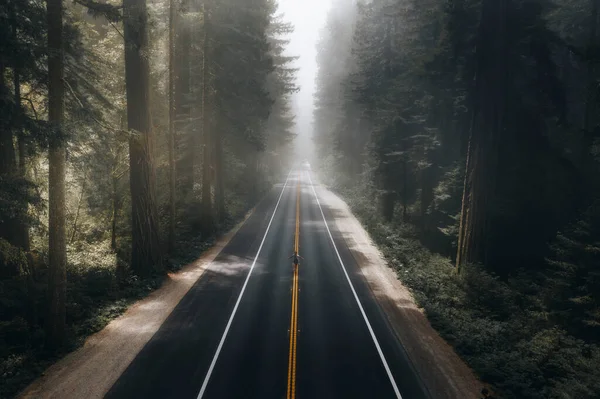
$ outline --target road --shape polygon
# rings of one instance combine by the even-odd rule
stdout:
[[[273,188],[211,265],[180,302],[160,328],[108,392],[107,398],[421,398],[427,397],[388,321],[371,292],[342,237],[333,228],[332,213],[318,202],[318,188],[314,184],[309,170],[299,169],[290,173],[285,181]],[[296,249],[302,258],[296,272],[290,257]]]

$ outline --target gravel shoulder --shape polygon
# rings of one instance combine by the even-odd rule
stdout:
[[[335,215],[333,228],[342,235],[370,288],[393,328],[395,333],[405,349],[414,368],[433,399],[480,399],[479,392],[482,386],[474,373],[460,358],[449,344],[433,329],[422,309],[419,308],[410,292],[398,278],[394,270],[388,266],[383,256],[358,220],[354,216],[346,203],[336,195],[322,186],[316,187],[321,203],[329,209],[331,215]]]
[[[196,260],[175,273],[169,273],[163,285],[147,297],[133,304],[124,314],[112,321],[102,330],[88,338],[82,347],[66,356],[48,368],[43,375],[27,387],[18,397],[42,399],[47,398],[102,398],[144,346],[152,337],[175,307],[198,279],[202,276],[208,266],[236,233],[252,212],[247,213],[246,218],[232,229]]]

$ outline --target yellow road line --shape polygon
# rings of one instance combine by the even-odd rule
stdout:
[[[290,328],[290,344],[288,364],[288,380],[287,399],[295,399],[296,371],[296,358],[297,336],[297,320],[298,298],[298,268],[294,266],[292,294],[292,304]]]
[[[293,351],[292,368],[292,372],[291,391],[290,398],[293,399],[295,398],[296,382],[296,364],[297,332],[298,328],[297,324],[298,312],[298,268],[296,267],[294,271],[295,293],[296,299],[294,303],[294,308],[293,312],[294,316],[293,335]]]
[[[294,250],[297,255],[299,252],[299,241],[300,219],[300,181],[298,181],[297,188],[297,193],[296,214],[296,220],[295,241],[295,245]]]
[[[296,383],[296,350],[297,342],[298,292],[298,267],[293,265],[294,270],[293,275],[292,298],[292,302],[290,328],[290,343],[288,363],[288,376],[287,399],[295,399]],[[294,251],[295,255],[298,255],[299,249],[300,214],[300,182],[298,179],[297,190],[296,217],[296,224],[294,246]]]
[[[295,314],[295,310],[296,292],[295,287],[296,279],[295,272],[294,275],[292,293],[292,312],[290,326],[290,346],[288,364],[288,377],[287,394],[287,398],[290,399],[292,375],[293,350],[294,344],[294,338]]]

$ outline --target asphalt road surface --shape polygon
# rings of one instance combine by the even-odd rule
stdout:
[[[109,391],[106,398],[346,398],[391,398],[418,399],[427,397],[387,319],[371,293],[342,237],[333,228],[334,215],[320,203],[308,169],[298,169],[290,173],[286,180],[273,189],[182,300]],[[290,258],[297,249],[301,258],[296,270]]]

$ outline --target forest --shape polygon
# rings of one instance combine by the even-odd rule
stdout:
[[[7,0],[0,2],[0,240],[0,398],[14,395],[58,357],[81,344],[84,337],[100,329],[137,299],[159,286],[165,275],[197,257],[219,233],[237,223],[288,166],[289,160],[281,154],[289,150],[294,137],[290,97],[296,91],[294,58],[283,53],[292,27],[280,18],[275,0],[122,0]]]
[[[600,398],[600,0],[333,0],[319,39],[313,117],[314,154],[306,154],[320,182],[343,197],[432,324],[496,398]],[[297,57],[286,51],[294,28],[280,13],[277,0],[1,0],[0,9],[0,293],[0,398],[13,397],[58,359],[82,345],[84,341],[214,244],[217,238],[240,222],[293,167],[297,133],[293,97],[299,91]]]
[[[408,286],[434,326],[499,398],[598,398],[600,393],[600,178],[600,0],[389,0],[351,1],[335,0],[319,43],[317,90],[314,110],[316,161],[325,181],[348,201],[404,284]]]

